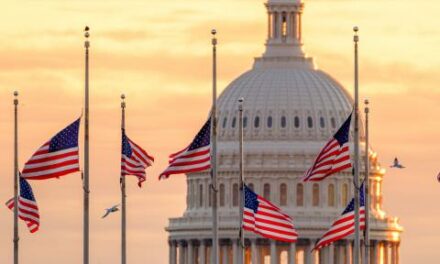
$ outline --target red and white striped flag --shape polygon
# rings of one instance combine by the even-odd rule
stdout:
[[[351,119],[351,113],[350,115],[340,128],[328,143],[324,147],[319,154],[315,160],[314,164],[309,168],[303,177],[303,181],[320,181],[326,178],[331,175],[344,170],[352,167],[350,156],[349,140],[349,136]]]
[[[63,176],[67,174],[79,171],[78,136],[80,122],[80,118],[58,133],[34,153],[30,159],[26,162],[22,173],[22,177],[29,180],[40,180]]]
[[[176,153],[170,155],[169,166],[159,175],[159,180],[168,178],[169,175],[194,172],[204,171],[211,168],[210,141],[211,122],[209,118],[202,128],[188,147]]]
[[[244,187],[245,203],[243,213],[243,229],[254,232],[267,238],[287,242],[296,242],[298,235],[294,227],[292,219],[288,215],[281,212],[281,209],[262,197],[258,195],[245,185]]]
[[[154,157],[150,156],[146,151],[132,141],[125,135],[125,131],[123,131],[122,140],[122,146],[121,169],[121,176],[132,175],[138,177],[138,185],[140,188],[142,184],[146,179],[146,174],[145,169],[153,164],[154,160]]]
[[[39,210],[31,187],[28,182],[24,179],[20,177],[20,194],[18,198],[19,207],[18,208],[18,217],[24,221],[25,221],[28,228],[31,233],[38,231],[40,225],[39,220]],[[14,209],[14,198],[10,198],[6,203],[7,207],[12,210]]]
[[[354,199],[352,199],[340,217],[333,223],[331,227],[315,245],[314,250],[318,250],[338,240],[340,240],[354,233],[355,231],[355,226],[354,203]],[[359,219],[360,223],[360,229],[363,230],[365,229],[365,205],[364,190],[364,186],[362,183],[360,194],[360,215]]]

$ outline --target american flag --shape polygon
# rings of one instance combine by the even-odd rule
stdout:
[[[315,245],[314,250],[318,250],[336,241],[344,238],[354,233],[355,226],[354,203],[354,199],[352,199],[339,218],[333,223],[331,227]],[[365,205],[364,190],[364,186],[362,183],[360,194],[360,215],[359,219],[360,223],[360,228],[362,231],[365,227]]]
[[[212,119],[208,119],[189,146],[182,150],[176,153],[170,155],[169,166],[160,174],[159,179],[169,178],[169,175],[176,174],[196,172],[203,171],[211,168],[210,142],[211,120]]]
[[[153,164],[154,160],[154,157],[150,156],[146,151],[132,141],[126,136],[125,131],[123,131],[122,140],[122,145],[121,168],[121,176],[132,175],[138,177],[138,184],[140,188],[142,184],[146,179],[146,174],[145,169]]]
[[[303,181],[320,181],[331,175],[344,170],[352,167],[351,159],[350,158],[349,137],[351,117],[351,113],[348,118],[321,151],[315,160],[314,164],[307,171],[303,177]]]
[[[37,150],[25,165],[22,173],[22,177],[29,180],[40,180],[62,176],[74,172],[79,171],[78,137],[80,123],[80,119],[78,119],[57,134]]]
[[[30,185],[26,180],[20,177],[20,194],[18,198],[19,207],[18,210],[18,217],[27,223],[28,228],[31,233],[35,233],[39,228],[40,223],[39,222],[39,213],[37,204]],[[7,207],[12,210],[14,209],[14,198],[10,198],[6,203]]]
[[[253,192],[252,190],[245,185],[244,187],[245,203],[243,214],[243,229],[254,232],[263,236],[264,237],[281,241],[290,242],[296,242],[298,235],[294,227],[292,219],[288,215],[281,212],[280,208],[274,205],[267,200]]]

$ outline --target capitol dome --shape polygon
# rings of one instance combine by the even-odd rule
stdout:
[[[253,67],[233,81],[218,98],[217,105],[218,150],[217,154],[218,184],[219,243],[221,264],[238,264],[239,189],[238,98],[244,98],[244,167],[246,184],[253,190],[280,207],[293,218],[299,237],[298,243],[284,243],[266,239],[255,234],[246,232],[246,263],[297,264],[352,264],[352,236],[337,242],[316,252],[311,250],[317,240],[324,234],[352,197],[354,190],[351,170],[343,171],[318,183],[305,183],[300,179],[313,162],[318,152],[341,125],[352,111],[353,100],[345,88],[329,75],[317,68],[312,58],[307,56],[303,50],[301,21],[304,5],[302,1],[282,0],[270,0],[266,3],[269,19],[265,53],[255,60]],[[169,258],[170,264],[202,264],[213,263],[211,256],[212,236],[212,193],[210,172],[187,174],[187,208],[182,217],[171,219],[168,227],[170,252]],[[371,263],[399,264],[400,227],[396,218],[387,215],[383,209],[383,179],[385,172],[378,162],[376,153],[371,150],[369,154],[370,163],[371,253]],[[365,177],[364,163],[360,174]],[[365,149],[365,144],[361,142],[361,148]],[[365,152],[361,150],[361,156],[365,157]],[[364,134],[361,128],[361,139]]]

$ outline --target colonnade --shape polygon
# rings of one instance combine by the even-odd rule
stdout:
[[[322,249],[318,252],[312,250],[316,240],[301,239],[296,243],[281,243],[273,240],[261,239],[246,239],[246,247],[245,254],[246,264],[352,264],[352,241],[346,240],[342,240]],[[169,241],[169,264],[207,264],[212,263],[211,258],[211,241],[203,239],[194,239],[190,240],[175,240]],[[382,241],[374,240],[370,243],[371,248],[370,253],[371,264],[399,264],[399,242]],[[238,253],[241,248],[238,240],[220,239],[220,264],[232,264],[239,263],[238,258]]]

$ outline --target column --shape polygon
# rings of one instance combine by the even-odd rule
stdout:
[[[175,241],[169,241],[169,263],[172,264],[177,264],[177,258],[176,260],[177,254],[176,250],[177,250]]]
[[[383,241],[384,253],[384,264],[390,264],[389,261],[389,250],[388,243],[387,241]]]
[[[260,254],[259,254],[256,242],[256,239],[251,239],[251,254],[252,264],[260,264],[259,257]]]
[[[396,255],[397,255],[396,252],[397,251],[396,248],[396,244],[397,243],[393,242],[391,244],[391,264],[397,264]]]
[[[396,264],[399,264],[400,262],[400,242],[397,242],[396,247]]]
[[[198,248],[198,252],[199,260],[198,264],[206,264],[206,252],[205,243],[203,239],[202,241],[201,239],[200,244]]]
[[[237,239],[234,239],[232,242],[232,250],[233,264],[238,264],[240,263],[238,258],[239,242]]]
[[[334,261],[334,254],[335,248],[333,243],[327,247],[328,252],[327,256],[328,258],[327,263],[330,264],[335,264]]]
[[[371,264],[378,264],[381,262],[378,262],[378,245],[377,241],[371,240],[370,241],[370,260]]]
[[[184,242],[182,241],[181,240],[178,246],[179,250],[179,264],[185,264],[185,260],[184,245],[183,246]]]
[[[311,263],[315,264],[312,259],[313,257],[312,251],[313,245],[311,240],[310,242],[305,248],[304,256],[305,260],[304,263],[307,264],[313,264]]]
[[[337,264],[345,264],[345,249],[343,245],[339,243],[337,247]]]
[[[288,253],[288,264],[296,264],[296,244],[294,243],[290,243]]]
[[[346,240],[346,255],[345,253],[346,259],[346,264],[351,264],[352,262],[352,247],[351,242],[350,240]]]
[[[270,240],[270,259],[271,264],[278,264],[278,254],[276,245],[276,241],[272,240]]]
[[[193,245],[191,240],[189,240],[187,244],[187,264],[193,264],[194,262],[194,254],[193,254],[194,252]]]
[[[223,244],[221,247],[222,255],[222,264],[228,264],[228,246],[227,244]]]

